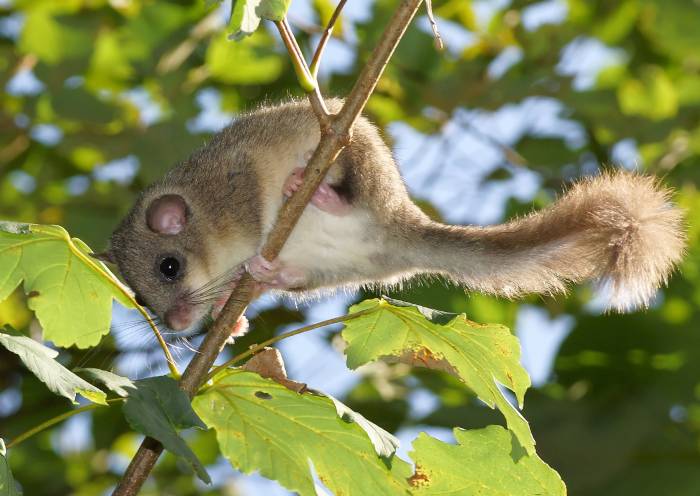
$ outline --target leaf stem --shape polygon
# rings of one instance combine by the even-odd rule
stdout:
[[[299,71],[303,71],[304,77],[313,81],[313,87],[307,86],[300,80],[301,87],[308,93],[310,102],[313,110],[318,120],[322,132],[330,128],[330,114],[326,106],[317,83],[315,76],[312,75],[307,65],[304,57],[286,17],[281,21],[275,23],[283,40],[293,62],[298,78],[299,76]]]
[[[315,323],[275,336],[261,343],[252,346],[247,350],[233,357],[224,363],[212,369],[206,377],[205,382],[211,380],[216,374],[232,365],[236,364],[244,359],[261,351],[266,347],[285,339],[323,327],[334,324],[348,321],[373,312],[377,310],[372,308]]]
[[[329,40],[331,37],[336,23],[347,0],[340,0],[320,38],[319,43],[313,56],[310,68],[311,76],[317,81],[318,71],[321,57]]]
[[[307,93],[312,93],[316,88],[317,84],[306,63],[305,59],[289,25],[286,17],[279,21],[274,21],[278,29],[289,54],[298,80],[301,86]]]
[[[7,444],[8,449],[19,444],[27,439],[52,426],[62,421],[75,415],[101,407],[106,406],[94,403],[82,407],[65,412],[46,421],[30,429],[19,435]],[[108,404],[119,401],[124,401],[124,398],[107,399]]]

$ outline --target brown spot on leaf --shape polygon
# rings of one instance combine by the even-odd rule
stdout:
[[[501,356],[506,357],[510,357],[511,355],[511,351],[508,347],[504,346],[500,343],[496,343],[496,346],[495,346]]]
[[[399,362],[414,366],[418,366],[436,370],[441,370],[455,376],[459,377],[457,370],[446,360],[440,356],[436,355],[426,348],[425,347],[406,351],[399,357]]]
[[[407,479],[409,484],[413,487],[425,487],[430,484],[430,480],[429,475],[425,473],[420,465],[416,464],[415,473],[411,477]]]
[[[256,391],[255,394],[256,397],[260,399],[268,400],[272,399],[272,395],[271,395],[268,393],[261,391]]]
[[[36,297],[40,295],[40,292],[35,290],[31,290],[27,295],[27,298],[32,298]]]

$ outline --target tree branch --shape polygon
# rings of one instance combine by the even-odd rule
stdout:
[[[331,37],[336,23],[347,0],[340,0],[320,38],[319,43],[313,56],[310,68],[312,76],[317,80],[318,71],[321,57],[329,40]]]
[[[262,250],[262,256],[269,260],[276,258],[311,197],[320,184],[331,165],[340,152],[350,141],[352,126],[364,107],[376,85],[387,63],[423,0],[403,0],[397,8],[338,115],[331,117],[331,125],[323,129],[320,141],[307,166],[303,185],[283,206]],[[207,334],[202,344],[184,372],[179,386],[191,397],[195,395],[224,345],[232,328],[257,293],[253,280],[249,274],[245,273]],[[112,496],[135,496],[144,483],[163,449],[160,443],[147,437],[132,460],[125,474]],[[317,97],[317,93],[310,93],[309,98]]]

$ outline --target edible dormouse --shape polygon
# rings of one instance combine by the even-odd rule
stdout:
[[[293,101],[263,107],[241,116],[205,145],[144,191],[111,237],[110,246],[102,258],[114,262],[137,296],[174,330],[187,330],[222,305],[244,268],[268,288],[300,292],[367,285],[391,286],[420,274],[438,274],[468,289],[512,298],[529,293],[553,294],[565,291],[569,284],[590,280],[608,284],[608,306],[618,311],[646,305],[683,256],[685,242],[682,212],[670,203],[670,191],[653,178],[629,172],[605,173],[579,181],[548,208],[498,226],[450,226],[430,220],[410,199],[391,152],[375,127],[363,116],[356,122],[351,143],[340,153],[276,260],[268,261],[258,255],[284,201],[301,185],[305,163],[320,140],[319,125],[307,101]],[[331,111],[340,110],[341,100],[328,101]]]

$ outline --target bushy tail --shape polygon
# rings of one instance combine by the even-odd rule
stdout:
[[[683,213],[670,203],[670,191],[653,178],[626,172],[604,173],[577,183],[561,198],[547,209],[501,225],[486,227],[451,226],[435,223],[428,224],[422,229],[421,238],[439,255],[429,260],[421,260],[422,265],[432,271],[442,273],[455,282],[477,290],[509,297],[530,293],[554,293],[566,291],[567,284],[593,280],[609,288],[609,307],[620,311],[647,305],[659,287],[667,282],[669,275],[683,256],[685,245]]]

